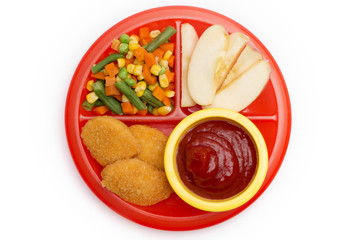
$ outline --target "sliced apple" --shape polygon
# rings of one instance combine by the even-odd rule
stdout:
[[[253,49],[251,46],[247,45],[238,58],[236,62],[231,69],[223,83],[222,82],[221,88],[223,88],[226,86],[235,79],[237,78],[253,65],[258,61],[262,59],[262,54],[259,52]]]
[[[181,80],[182,78],[181,87],[181,106],[184,107],[190,107],[196,105],[195,101],[191,98],[188,88],[187,83],[188,69],[191,57],[195,47],[198,40],[198,36],[193,26],[187,23],[185,23],[181,25],[181,33],[182,55],[182,71]]]
[[[239,32],[235,32],[237,33],[232,33],[229,37],[229,41],[226,54],[224,59],[222,63],[217,67],[215,77],[215,81],[217,81],[218,87],[219,88],[235,63],[249,40],[249,38],[243,34]]]
[[[228,43],[229,36],[222,25],[213,25],[205,30],[199,39],[193,52],[189,66],[188,73],[188,87],[190,95],[195,102],[203,106],[211,104],[213,101],[219,84],[214,79],[217,67],[223,60],[226,54],[226,50]]]
[[[265,60],[260,60],[252,66],[239,77],[240,78],[235,79],[223,88],[218,91],[212,104],[203,108],[225,108],[239,112],[245,108],[253,102],[259,95],[264,88],[270,77],[271,69],[269,63]]]

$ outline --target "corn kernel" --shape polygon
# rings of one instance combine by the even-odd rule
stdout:
[[[169,69],[168,60],[161,59],[160,61],[159,59],[159,64],[165,68],[165,69]]]
[[[160,30],[153,30],[150,32],[150,36],[151,38],[155,38],[160,34]]]
[[[159,76],[159,83],[162,88],[164,88],[168,87],[169,83],[169,81],[166,75],[167,74],[163,74]]]
[[[158,110],[158,108],[154,108],[152,112],[152,114],[156,116],[159,115]]]
[[[138,76],[142,75],[143,67],[142,65],[137,65],[134,67],[133,74],[137,76]]]
[[[133,114],[135,114],[139,111],[138,110],[133,104]]]
[[[96,92],[92,92],[86,95],[86,100],[90,103],[94,103],[97,99],[98,101],[98,96],[94,93]]]
[[[116,61],[118,62],[118,67],[121,68],[125,66],[125,62],[126,63],[124,58],[120,58]]]
[[[135,35],[131,35],[130,38],[130,42],[137,43],[138,43],[140,39],[139,36]]]
[[[135,88],[135,92],[139,92],[140,91],[145,90],[147,85],[145,81],[141,81],[137,83]]]
[[[159,72],[161,71],[161,67],[159,65],[155,64],[151,67],[150,71],[153,75],[158,76]]]
[[[133,57],[133,51],[129,50],[131,51],[128,51],[126,55],[126,59],[132,59]]]
[[[86,87],[88,91],[93,91],[92,83],[93,85],[94,81],[93,80],[89,80],[87,83]]]
[[[169,91],[165,91],[165,95],[169,98],[171,98],[175,96],[175,91],[167,90]]]
[[[166,60],[168,60],[171,56],[173,54],[172,51],[168,50],[164,53],[163,59]]]
[[[128,64],[127,69],[128,73],[133,74],[135,66],[134,64]]]
[[[144,93],[144,90],[139,90],[141,91],[136,92],[137,97],[142,97]]]
[[[166,115],[171,112],[172,108],[173,107],[168,106],[165,106],[158,108],[158,110],[157,110],[159,115]]]
[[[140,61],[136,58],[133,62],[133,64],[142,65],[146,63],[144,61]]]
[[[132,75],[129,73],[128,72],[127,78],[132,78]]]
[[[143,75],[139,75],[138,77],[137,75],[137,80],[141,81],[142,80],[144,79]]]
[[[141,46],[137,43],[129,43],[129,50],[132,51],[133,51],[139,48]]]
[[[129,100],[123,93],[122,96],[122,102],[129,102]]]
[[[107,69],[103,69],[102,71],[104,74],[104,75],[108,76],[110,74],[105,70]]]
[[[150,91],[152,91],[158,86],[158,82],[157,82],[153,85],[149,85],[148,87]]]

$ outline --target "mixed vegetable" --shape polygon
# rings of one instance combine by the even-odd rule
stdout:
[[[91,76],[96,80],[89,80],[86,85],[86,89],[89,91],[82,106],[86,111],[94,111],[98,116],[110,111],[114,114],[145,115],[149,113],[155,115],[166,115],[172,111],[174,103],[173,97],[175,96],[174,77],[173,66],[174,68],[174,54],[175,44],[169,41],[170,37],[176,33],[176,29],[168,25],[163,31],[157,30],[151,30],[147,27],[143,27],[139,29],[139,34],[130,36],[126,34],[122,34],[119,39],[114,39],[111,46],[112,52],[104,59],[91,68],[92,73]]]

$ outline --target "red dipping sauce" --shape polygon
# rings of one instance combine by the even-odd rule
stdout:
[[[235,195],[243,190],[250,182],[256,170],[257,159],[257,155],[253,141],[247,133],[241,128],[228,122],[220,120],[212,120],[200,124],[188,131],[181,141],[178,147],[177,160],[177,166],[179,174],[184,184],[193,192],[202,197],[212,199],[224,199]]]

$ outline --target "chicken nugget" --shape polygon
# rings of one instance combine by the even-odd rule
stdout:
[[[132,134],[128,127],[122,122],[112,117],[108,116],[100,116],[92,119],[88,121],[82,129],[81,137],[82,137],[84,145],[87,147],[91,154],[96,160],[100,165],[105,166],[119,160],[134,157],[139,151],[139,147],[138,141]]]
[[[168,138],[165,134],[158,130],[154,128],[144,125],[133,125],[129,127],[134,136],[140,141],[141,150],[137,157],[139,159],[158,168],[159,169],[164,171],[164,154],[166,143]]]
[[[121,160],[109,165],[105,167],[101,173],[102,179],[101,185],[116,194],[124,200],[137,205],[144,206],[150,206],[168,198],[173,191],[169,184],[164,172],[142,161],[135,158],[131,159]]]

